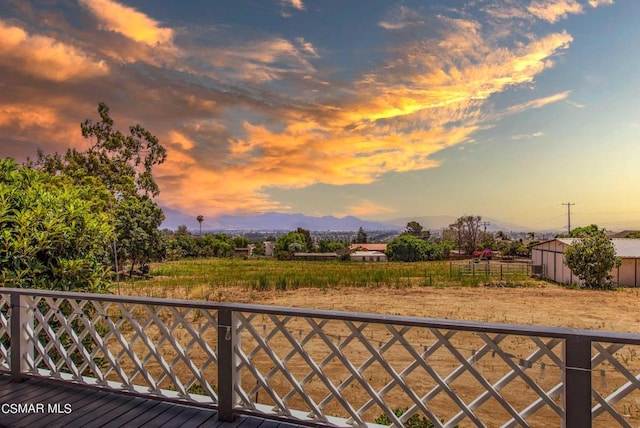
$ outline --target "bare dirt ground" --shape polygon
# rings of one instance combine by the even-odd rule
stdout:
[[[214,291],[199,289],[190,290],[188,297],[183,291],[165,297],[171,297],[248,303],[372,313],[416,316],[457,320],[467,320],[604,330],[623,332],[640,332],[640,289],[622,289],[610,291],[571,289],[540,281],[540,285],[518,288],[506,288],[489,286],[465,287],[361,288],[351,288],[323,289],[313,288],[282,291],[252,292],[242,288],[227,288]]]
[[[491,286],[468,287],[356,288],[314,288],[279,291],[256,292],[239,287],[212,289],[203,286],[150,294],[173,298],[260,304],[422,317],[575,328],[637,333],[640,329],[640,314],[637,307],[640,302],[640,289],[623,289],[612,291],[602,291],[571,289],[539,281],[537,285],[518,288],[507,288]],[[612,366],[599,366],[598,373],[605,373],[606,378],[594,373],[594,385],[604,397],[626,381]],[[528,371],[546,391],[560,380],[561,373],[548,359],[546,365],[538,363]],[[616,405],[616,410],[634,424],[640,420],[640,396],[634,394]],[[476,366],[493,382],[504,373],[500,359],[486,357]],[[503,390],[506,395],[513,394],[513,403],[522,409],[532,399],[527,385],[514,381],[513,391]],[[519,358],[529,355],[532,349],[530,341],[515,337],[502,348]],[[544,409],[528,420],[534,426],[558,426],[557,414]],[[630,349],[619,358],[633,374],[640,370],[637,349]],[[489,403],[483,409],[486,420],[497,420],[487,426],[499,426],[498,420],[505,420],[500,406]],[[463,398],[475,397],[480,392],[465,388],[473,383],[473,379],[461,377],[453,386]],[[402,367],[411,360],[402,349],[393,348],[384,354],[389,361],[404,360]],[[375,388],[380,389],[389,380],[382,369],[367,375]],[[439,361],[437,356],[428,362],[446,374],[459,364],[448,360]],[[271,360],[259,353],[253,363],[265,373],[274,366]],[[451,414],[458,408],[447,401],[433,400],[433,405]],[[462,348],[479,349],[462,334],[453,344]],[[433,387],[425,377],[414,379],[415,388],[426,391]],[[611,426],[612,419],[604,414],[594,421],[594,426]],[[274,387],[286,392],[289,384],[273,378]],[[288,345],[283,340],[269,342],[274,349]],[[402,407],[402,399],[396,404],[393,394],[384,397],[397,407]],[[307,386],[310,394],[316,394],[315,389],[319,386],[317,382]],[[259,402],[273,405],[262,391]],[[362,399],[354,387],[354,401]],[[336,379],[343,375],[341,366],[336,373]],[[249,383],[246,387],[250,389],[253,377],[246,376]],[[302,363],[301,374],[310,370]],[[345,337],[346,332],[336,330],[334,333]],[[474,425],[465,421],[459,425],[463,427]],[[253,346],[251,338],[242,343]],[[139,294],[130,289],[125,294]],[[376,411],[368,416],[375,417],[380,411]],[[358,356],[361,350],[353,350]],[[379,334],[373,329],[371,335]],[[145,295],[152,291],[146,288]],[[261,326],[255,325],[260,332]]]

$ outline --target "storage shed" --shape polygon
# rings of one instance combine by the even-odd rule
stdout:
[[[579,284],[580,280],[565,263],[564,254],[567,248],[581,238],[555,238],[557,239],[542,242],[532,247],[532,273],[542,278],[564,284]],[[640,283],[640,239],[620,238],[613,238],[612,240],[617,256],[622,258],[622,265],[610,272],[616,285],[629,287],[638,287]]]

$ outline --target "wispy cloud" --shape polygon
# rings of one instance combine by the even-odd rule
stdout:
[[[96,100],[105,100],[117,115],[119,126],[140,122],[158,136],[169,152],[168,160],[156,172],[162,191],[159,200],[166,206],[212,214],[287,209],[286,205],[270,199],[265,188],[301,188],[318,183],[337,185],[373,183],[389,172],[409,172],[439,166],[433,155],[449,147],[472,141],[477,131],[494,125],[502,117],[568,99],[569,90],[493,112],[492,99],[508,90],[535,86],[536,77],[554,66],[554,57],[569,48],[573,39],[568,32],[535,33],[526,24],[502,27],[510,37],[495,37],[491,27],[463,12],[432,13],[400,6],[372,27],[388,37],[376,54],[377,62],[360,72],[338,78],[325,57],[331,48],[297,34],[287,36],[231,26],[192,27],[174,30],[138,10],[110,0],[79,0],[100,25],[68,33],[64,43],[49,36],[31,35],[20,27],[0,22],[0,70],[5,75],[36,76],[36,80],[65,81],[65,86],[36,84],[28,89],[44,100],[39,108],[19,102],[25,93],[9,83],[1,89],[6,100],[0,106],[0,135],[14,134],[37,140],[34,129],[48,136],[40,143],[50,150],[79,142],[78,122],[92,113]],[[360,216],[392,209],[364,199],[342,210]],[[502,11],[532,15],[515,2],[504,1]],[[286,1],[279,5],[295,12],[306,8],[302,1]],[[514,135],[514,139],[541,137],[541,133]],[[500,15],[497,8],[485,13],[493,20]],[[70,130],[64,136],[48,131],[55,128]],[[549,6],[553,2],[536,2],[535,7]],[[180,54],[164,55],[168,51]]]
[[[515,114],[520,113],[527,110],[541,108],[549,104],[564,100],[570,95],[571,91],[566,91],[549,96],[536,99],[520,104],[509,107],[506,111],[507,114]]]
[[[314,57],[319,57],[319,55],[316,49],[311,42],[306,41],[303,37],[296,37],[295,39],[301,50],[309,54]]]
[[[298,10],[304,10],[305,8],[305,6],[302,0],[282,0],[282,3],[290,6]]]
[[[254,86],[259,86],[264,83],[280,79],[284,77],[290,78],[294,75],[304,76],[315,73],[315,68],[311,62],[320,56],[313,44],[300,37],[291,40],[275,36],[258,36],[246,35],[242,38],[238,37],[230,43],[226,38],[224,44],[209,46],[199,46],[191,47],[191,51],[198,52],[198,62],[192,61],[188,58],[175,67],[194,73],[204,75],[210,78],[232,82],[242,81],[249,82]],[[227,36],[223,31],[215,34],[219,36]]]
[[[28,33],[25,29],[14,25],[7,24],[0,20],[0,64],[5,67],[47,80],[60,82],[71,79],[82,79],[105,75],[109,72],[109,68],[102,60],[97,60],[90,54],[77,47],[57,40],[52,37]]]
[[[412,26],[424,24],[424,19],[421,14],[405,6],[399,6],[392,9],[387,19],[378,23],[379,26],[387,30],[401,30]]]
[[[350,88],[333,85],[325,100],[309,106],[303,106],[292,99],[276,111],[278,126],[272,126],[249,120],[229,140],[227,161],[214,168],[200,170],[180,164],[172,167],[183,174],[206,176],[211,183],[226,183],[223,197],[234,198],[242,194],[241,210],[247,210],[253,203],[254,210],[283,208],[267,198],[261,190],[267,187],[300,188],[317,183],[337,185],[371,183],[389,171],[404,172],[436,167],[440,164],[430,157],[445,148],[471,141],[474,133],[499,118],[486,116],[481,109],[490,98],[510,87],[532,83],[536,75],[553,66],[552,57],[569,46],[573,38],[566,32],[549,34],[512,47],[495,45],[493,41],[484,37],[480,23],[471,20],[440,17],[430,25],[437,24],[440,37],[397,38],[399,43],[388,48],[387,60],[377,69],[365,74]],[[283,72],[273,64],[282,64],[287,57],[300,70],[315,76],[315,69],[303,58],[300,39],[294,44],[282,39],[228,49],[234,53],[221,56],[223,66],[247,76],[259,71],[253,82],[268,81]],[[567,98],[568,91],[512,107],[504,115],[542,106]],[[219,210],[221,194],[215,191],[215,199],[203,197],[189,199],[205,205],[210,210]],[[350,207],[350,213],[364,215],[368,209],[379,211],[384,208],[363,203]],[[175,194],[190,194],[192,180],[176,181]],[[414,36],[420,25],[395,31],[411,31]],[[214,194],[205,185],[202,193]],[[241,175],[242,186],[234,186]],[[234,204],[223,204],[226,211]],[[196,165],[203,163],[193,158]]]
[[[589,0],[588,2],[591,7],[598,7],[604,5],[612,5],[614,4],[614,0]]]
[[[157,46],[166,46],[171,44],[174,36],[174,31],[169,28],[163,28],[159,22],[133,8],[121,4],[112,0],[78,0],[98,21],[102,29],[118,33],[127,38],[136,42],[145,44],[152,47]]]
[[[305,10],[305,5],[303,0],[280,0],[281,10],[281,17],[288,18],[292,17],[291,9],[298,10],[296,11],[301,11]]]
[[[514,135],[510,138],[513,140],[517,140],[530,139],[543,137],[545,135],[543,132],[539,131],[534,133],[528,134],[520,134]]]
[[[583,6],[575,0],[534,0],[528,7],[529,12],[537,17],[552,23],[554,23],[561,19],[565,19],[570,14],[578,14],[583,12]]]
[[[580,108],[581,109],[586,107],[586,105],[581,103],[576,102],[571,100],[566,99],[565,102],[570,105],[576,108]]]

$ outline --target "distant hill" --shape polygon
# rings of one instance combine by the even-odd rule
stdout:
[[[382,221],[369,221],[350,216],[340,218],[333,216],[324,216],[318,217],[301,214],[279,213],[266,213],[262,214],[241,216],[226,215],[215,217],[205,217],[202,226],[202,230],[252,230],[259,231],[282,230],[293,230],[300,227],[313,231],[354,231],[361,227],[367,230],[403,230],[409,221],[417,221],[426,229],[440,229],[453,223],[460,216],[448,216],[444,215],[436,216],[405,217]],[[186,225],[189,230],[199,230],[199,225],[196,219],[197,214],[192,215],[175,209],[163,208],[166,218],[161,227],[174,230],[180,225]],[[528,232],[525,227],[488,217],[482,217],[482,221],[488,221],[487,231],[519,231]]]
[[[348,216],[341,218],[330,216],[315,217],[302,214],[274,213],[266,213],[258,215],[238,216],[225,215],[212,218],[205,218],[202,224],[202,230],[293,230],[300,227],[313,231],[351,231],[362,227],[366,230],[394,230],[404,228],[405,224],[400,227],[385,223],[362,220],[353,216]],[[190,215],[174,209],[163,208],[166,217],[161,227],[175,230],[180,225],[186,225],[189,230],[197,230],[199,226],[195,215]]]
[[[422,225],[426,229],[438,229],[445,228],[456,221],[459,216],[449,216],[442,215],[438,216],[409,217],[393,219],[384,221],[384,223],[397,228],[404,229],[409,221],[416,221]],[[486,221],[490,223],[487,226],[487,231],[493,232],[500,231],[528,231],[522,226],[483,216],[482,221]]]

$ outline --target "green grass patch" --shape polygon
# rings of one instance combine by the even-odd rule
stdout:
[[[219,288],[239,287],[258,291],[277,290],[281,291],[300,288],[385,287],[402,288],[416,286],[428,287],[467,286],[476,286],[490,283],[499,279],[484,275],[480,272],[472,276],[459,274],[452,270],[448,261],[441,261],[406,263],[398,262],[368,263],[330,261],[283,261],[271,259],[232,259],[206,258],[165,262],[152,265],[151,279],[135,281],[134,287],[160,286],[167,289],[180,287],[186,289],[205,286],[210,289]],[[508,279],[510,284],[526,285],[530,277],[525,273],[511,273]]]

